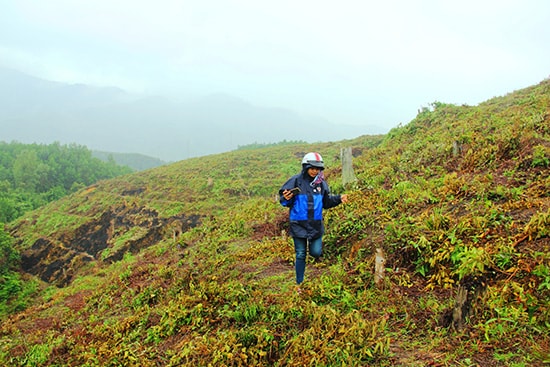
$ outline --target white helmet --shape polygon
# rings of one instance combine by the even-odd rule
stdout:
[[[305,155],[302,160],[302,165],[305,169],[306,166],[316,167],[321,169],[322,170],[325,168],[322,156],[318,153],[314,152],[310,152]]]

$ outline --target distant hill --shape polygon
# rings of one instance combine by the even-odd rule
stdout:
[[[79,84],[72,85],[42,80],[16,71],[0,68],[0,135],[4,141],[14,140],[26,143],[48,143],[56,141],[63,143],[75,143],[88,146],[91,150],[136,153],[160,158],[165,161],[175,161],[186,158],[218,153],[235,149],[239,146],[254,143],[270,143],[286,140],[303,140],[308,142],[341,140],[361,135],[381,133],[380,128],[367,129],[363,127],[339,125],[317,118],[304,117],[288,109],[258,107],[232,96],[222,94],[212,95],[185,101],[176,101],[165,97],[132,95],[116,88],[99,88]]]
[[[168,163],[157,158],[151,157],[145,155],[134,153],[119,153],[96,151],[92,151],[93,156],[100,159],[104,161],[108,161],[112,158],[117,164],[129,167],[136,171],[140,171],[161,166]]]

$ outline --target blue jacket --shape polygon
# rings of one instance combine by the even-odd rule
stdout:
[[[340,195],[331,195],[328,184],[324,181],[311,187],[310,183],[314,180],[307,174],[307,169],[304,169],[301,173],[293,176],[279,189],[280,202],[282,206],[289,207],[290,229],[290,236],[295,237],[313,239],[320,237],[324,234],[323,209],[328,209],[337,206],[342,202]],[[283,190],[295,188],[293,187],[299,187],[301,192],[289,200],[286,200],[282,195]]]

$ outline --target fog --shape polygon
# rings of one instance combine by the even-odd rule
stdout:
[[[350,132],[383,133],[414,118],[419,109],[435,101],[473,105],[493,97],[535,84],[550,76],[550,2],[543,0],[501,1],[390,1],[380,2],[344,0],[340,1],[284,0],[269,2],[246,0],[214,0],[152,1],[107,0],[85,1],[57,0],[0,1],[0,67],[16,70],[38,78],[70,84],[79,83],[97,87],[117,87],[134,96],[163,96],[178,104],[191,104],[213,95],[225,95],[257,109],[280,111],[291,114],[295,123],[318,121]],[[175,159],[201,153],[161,153]],[[285,135],[274,136],[291,140],[297,137],[291,128]],[[259,136],[246,138],[251,142],[271,139]],[[0,140],[14,139],[5,132]],[[276,129],[278,118],[268,126]]]

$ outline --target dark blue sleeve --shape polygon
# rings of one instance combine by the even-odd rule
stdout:
[[[330,189],[327,183],[323,181],[323,207],[324,209],[328,209],[336,206],[342,203],[341,196],[339,195],[333,195],[330,193]]]
[[[296,183],[297,175],[295,175],[285,182],[279,191],[279,201],[281,205],[287,207],[291,207],[294,201],[294,197],[289,200],[287,200],[283,197],[282,192],[285,190],[289,190],[295,187]]]

